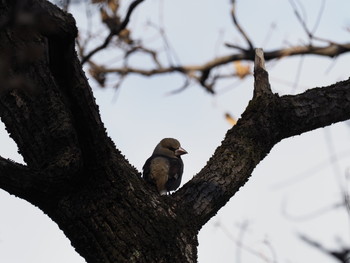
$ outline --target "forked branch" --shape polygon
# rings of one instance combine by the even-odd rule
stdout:
[[[274,145],[283,139],[292,136],[337,122],[350,119],[350,79],[327,87],[311,89],[299,95],[278,97],[271,92],[266,71],[263,66],[262,50],[258,49],[256,53],[255,78],[255,89],[253,98],[235,126],[228,131],[224,140],[203,169],[197,175],[174,194],[175,200],[181,201],[181,209],[186,206],[190,212],[188,216],[197,223],[199,228],[209,220],[245,183],[258,163],[267,155]]]

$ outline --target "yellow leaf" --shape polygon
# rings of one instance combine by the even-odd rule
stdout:
[[[100,8],[100,13],[102,21],[106,21],[110,18],[106,11],[102,8]]]
[[[251,75],[251,72],[249,64],[244,65],[240,62],[242,61],[234,61],[234,65],[236,72],[237,76],[241,79],[245,78],[246,76]]]
[[[228,113],[225,113],[225,117],[226,119],[229,123],[230,124],[233,126],[237,123],[237,120]]]
[[[126,29],[123,29],[119,34],[119,39],[123,41],[128,44],[131,44],[133,42],[130,36],[130,30]]]
[[[108,4],[109,8],[114,12],[112,13],[116,13],[117,9],[118,11],[119,5],[119,0],[108,0]]]

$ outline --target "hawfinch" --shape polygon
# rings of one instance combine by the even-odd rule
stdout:
[[[165,195],[169,192],[177,189],[180,185],[182,177],[183,171],[183,162],[180,156],[188,152],[182,148],[178,140],[171,138],[163,138],[160,142],[155,148],[151,157],[147,159],[143,167],[143,178],[148,182],[156,186],[158,191],[161,195]]]

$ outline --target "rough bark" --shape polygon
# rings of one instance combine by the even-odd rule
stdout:
[[[11,136],[15,141],[27,165],[22,165],[0,157],[0,187],[6,191],[30,202],[44,211],[64,232],[80,255],[88,262],[197,262],[197,232],[238,190],[248,180],[253,169],[268,153],[275,144],[285,138],[350,118],[350,79],[327,87],[311,89],[300,95],[279,97],[271,91],[261,51],[257,51],[254,96],[236,126],[229,130],[225,138],[205,167],[190,181],[174,194],[170,196],[159,196],[157,192],[141,180],[139,173],[121,154],[107,135],[91,90],[74,49],[76,30],[73,18],[46,1],[0,1],[0,116]]]

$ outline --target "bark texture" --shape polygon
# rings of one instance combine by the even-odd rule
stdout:
[[[130,262],[197,262],[197,232],[247,181],[256,165],[266,156],[274,145],[285,138],[350,118],[350,80],[325,87],[312,89],[300,95],[279,97],[271,92],[261,50],[256,51],[256,61],[254,96],[236,126],[229,130],[225,138],[205,167],[190,181],[171,196],[161,196],[141,179],[139,173],[119,151],[107,135],[91,90],[74,49],[74,42],[77,32],[73,18],[45,0],[21,1],[0,0],[0,116],[11,136],[15,141],[27,165],[22,165],[0,157],[0,187],[4,190],[26,200],[44,211],[64,232],[80,255],[89,263]]]

